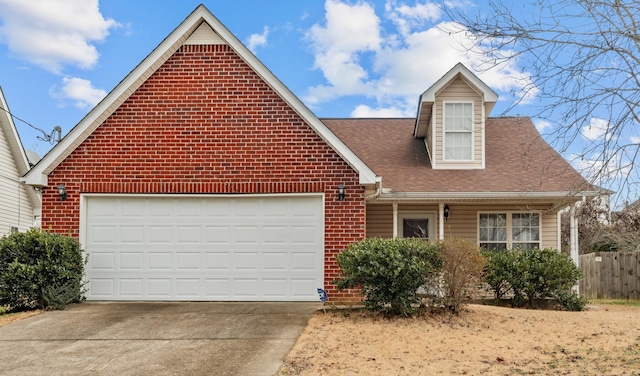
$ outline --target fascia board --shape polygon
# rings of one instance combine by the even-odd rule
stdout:
[[[496,102],[498,98],[498,94],[494,91],[465,66],[461,63],[457,63],[455,66],[439,79],[421,95],[421,102],[434,102],[437,91],[438,92],[444,87],[449,84],[450,81],[455,78],[457,74],[462,74],[469,82],[480,90],[483,95],[484,102]]]

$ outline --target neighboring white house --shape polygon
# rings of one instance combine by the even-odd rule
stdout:
[[[39,193],[22,182],[22,177],[30,168],[29,160],[20,139],[3,93],[0,87],[0,237],[15,231],[25,231],[31,227],[39,225],[41,208],[41,199]]]

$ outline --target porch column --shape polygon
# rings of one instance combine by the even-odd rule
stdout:
[[[397,203],[393,203],[392,205],[393,209],[393,238],[397,238],[398,236],[398,205]]]
[[[576,217],[576,207],[575,203],[571,203],[570,208],[570,252],[571,258],[579,268],[579,262],[578,225],[578,221]],[[574,285],[574,289],[579,295],[579,284]]]
[[[439,209],[438,213],[439,217],[438,222],[439,226],[439,234],[438,239],[443,240],[444,238],[444,203],[440,203],[439,205]]]

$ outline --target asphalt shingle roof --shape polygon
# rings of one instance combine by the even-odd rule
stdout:
[[[415,119],[411,118],[396,119],[366,118],[338,119],[321,119],[344,143],[378,175],[383,178],[383,188],[389,188],[394,192],[571,192],[583,190],[595,190],[569,163],[542,138],[528,117],[499,117],[486,120],[485,141],[486,162],[485,169],[469,170],[449,170],[433,169],[423,139],[413,138]]]

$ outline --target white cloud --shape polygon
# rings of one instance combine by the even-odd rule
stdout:
[[[60,91],[55,93],[55,96],[73,100],[76,107],[81,108],[92,107],[97,104],[106,96],[107,92],[104,90],[93,87],[90,81],[88,80],[75,77],[64,77],[62,81],[62,87]]]
[[[433,3],[416,4],[416,5],[412,7],[404,4],[397,5],[397,1],[391,0],[386,3],[385,8],[387,12],[387,17],[395,23],[402,35],[408,35],[412,30],[424,28],[428,22],[436,22],[442,16],[442,9],[437,4]]]
[[[606,120],[593,117],[595,118],[591,118],[589,124],[585,126],[581,129],[581,133],[584,138],[590,141],[594,141],[599,139],[604,136],[608,138],[611,136],[607,134],[609,127],[609,122]]]
[[[589,180],[599,185],[605,185],[613,180],[626,178],[632,170],[632,165],[619,157],[619,154],[612,154],[608,156],[596,155],[588,157],[572,155],[572,163],[576,170],[578,171]]]
[[[98,0],[0,0],[0,18],[3,22],[0,26],[0,41],[7,44],[10,51],[20,58],[53,72],[60,73],[64,65],[71,65],[86,69],[93,67],[98,60],[98,53],[93,43],[103,41],[108,35],[110,29],[118,26],[117,22],[110,18],[106,18],[100,13]]]
[[[380,19],[371,5],[363,1],[352,4],[346,1],[327,0],[325,4],[326,17],[323,25],[314,25],[307,33],[315,58],[315,68],[321,70],[326,80],[325,84],[309,88],[303,100],[312,105],[333,100],[342,96],[359,95],[377,99],[377,109],[389,109],[389,113],[395,113],[392,109],[400,109],[404,114],[415,112],[416,100],[419,95],[457,63],[461,62],[477,73],[483,81],[495,90],[513,94],[525,103],[538,94],[529,73],[519,71],[515,59],[501,66],[487,69],[481,64],[482,51],[474,46],[468,33],[457,23],[442,21],[438,22],[443,13],[439,6],[427,1],[418,2],[411,6],[392,0],[386,2],[384,19]],[[353,112],[360,114],[364,107]]]
[[[315,57],[315,67],[321,70],[329,85],[321,85],[311,88],[306,98],[307,102],[316,103],[333,99],[338,96],[367,92],[369,87],[366,81],[368,74],[359,62],[359,54],[378,50],[382,41],[380,34],[380,21],[371,5],[360,1],[353,6],[336,0],[327,0],[325,4],[326,26],[313,25],[306,35],[311,44]]]
[[[403,117],[407,117],[416,114],[414,113],[408,115],[406,109],[402,109],[397,107],[377,108],[372,108],[366,105],[359,105],[352,111],[351,116],[357,118],[382,118]]]
[[[630,139],[631,143],[638,144],[640,144],[640,137],[635,136],[631,136]]]
[[[267,44],[267,40],[269,33],[269,29],[266,25],[263,30],[262,34],[252,34],[248,39],[247,46],[251,51],[255,53],[256,48],[259,47],[265,46]]]
[[[539,120],[534,121],[534,124],[539,133],[543,133],[548,129],[554,128],[553,127],[553,126],[550,122],[543,120],[537,119]]]

